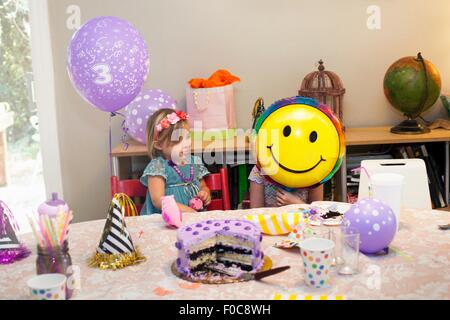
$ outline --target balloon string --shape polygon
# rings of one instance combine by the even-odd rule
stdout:
[[[129,128],[127,127],[126,126],[126,120],[123,120],[121,127],[123,132],[121,140],[122,140],[123,148],[125,151],[127,150],[129,146],[128,142],[129,138],[128,132]]]
[[[110,176],[113,176],[113,167],[112,150],[112,117],[116,116],[115,115],[113,112],[110,114],[109,125],[109,156],[110,172]]]
[[[114,116],[119,115],[123,117],[124,119],[122,122],[121,126],[123,134],[122,135],[121,139],[123,146],[123,150],[127,151],[126,150],[128,149],[129,145],[128,140],[129,142],[129,137],[128,133],[129,129],[126,125],[126,116],[123,114],[116,111],[111,113],[113,117]]]

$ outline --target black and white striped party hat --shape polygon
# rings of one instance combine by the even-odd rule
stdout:
[[[98,247],[97,252],[104,254],[115,254],[130,253],[134,251],[134,246],[131,238],[127,229],[124,217],[121,211],[121,206],[117,198],[113,198],[105,226],[103,234]]]
[[[126,225],[125,216],[131,212],[136,212],[136,208],[132,200],[126,194],[116,194],[113,198],[111,203],[101,239],[97,248],[96,253],[91,262],[91,266],[95,266],[104,269],[118,269],[144,261],[145,259],[135,247],[132,240]]]

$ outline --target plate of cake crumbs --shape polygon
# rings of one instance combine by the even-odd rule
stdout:
[[[343,220],[344,214],[350,208],[351,204],[329,201],[316,201],[311,204],[311,210],[317,209],[317,213],[314,217],[312,216],[310,217],[311,225],[319,225],[336,226],[341,225]]]

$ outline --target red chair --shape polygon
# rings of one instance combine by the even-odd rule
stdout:
[[[128,180],[120,180],[115,176],[111,176],[111,193],[113,197],[117,193],[124,193],[127,195],[135,202],[138,213],[139,213],[142,207],[142,200],[136,201],[136,198],[143,198],[145,200],[147,189],[144,185],[142,185],[138,179]]]
[[[205,177],[205,181],[212,194],[219,193],[219,196],[212,199],[210,204],[207,209],[210,210],[230,210],[230,198],[228,184],[228,177],[226,168],[221,168],[218,173],[210,174]],[[143,198],[145,199],[147,191],[146,187],[142,185],[138,179],[128,180],[120,180],[115,176],[111,176],[111,193],[113,197],[117,193],[124,193],[134,200],[136,207],[139,213],[142,207],[141,201],[136,201],[136,198]]]
[[[212,199],[210,204],[207,209],[210,211],[215,210],[231,210],[230,200],[230,196],[228,184],[228,176],[226,168],[221,168],[218,173],[209,174],[209,175],[205,177],[205,181],[212,194],[220,192],[219,196]]]

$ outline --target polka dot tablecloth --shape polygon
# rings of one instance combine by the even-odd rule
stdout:
[[[264,236],[262,246],[264,253],[272,259],[274,267],[290,265],[291,269],[258,282],[254,281],[221,285],[211,285],[186,282],[173,275],[171,271],[171,265],[176,259],[176,231],[166,228],[160,215],[127,218],[128,227],[134,242],[146,257],[146,262],[117,271],[106,271],[90,268],[87,264],[89,257],[94,253],[102,232],[105,221],[103,220],[73,224],[70,231],[70,253],[74,264],[80,275],[80,286],[72,299],[258,299],[273,299],[274,295],[323,296],[344,296],[348,299],[450,299],[450,231],[438,230],[438,225],[449,223],[450,213],[443,211],[430,211],[402,210],[400,228],[387,255],[373,256],[360,255],[360,273],[352,276],[340,276],[335,270],[331,269],[330,289],[312,289],[306,286],[303,262],[298,249],[279,249],[272,246],[286,237],[279,236]],[[29,299],[29,291],[25,282],[35,274],[35,265],[36,255],[31,234],[25,234],[22,239],[35,253],[24,260],[11,265],[0,265],[0,299]],[[209,219],[238,218],[257,213],[284,212],[297,209],[295,205],[276,209],[266,208],[254,210],[218,211],[195,214],[185,214],[183,223],[188,223]]]

